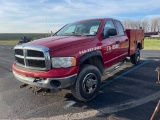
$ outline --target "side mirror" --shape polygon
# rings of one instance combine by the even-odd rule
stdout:
[[[111,28],[107,29],[105,31],[105,28],[102,36],[102,38],[109,38],[111,36],[116,36],[117,34],[117,32],[115,28]]]

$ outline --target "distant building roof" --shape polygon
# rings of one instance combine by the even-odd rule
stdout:
[[[151,37],[151,35],[159,35],[160,33],[160,32],[145,32],[144,35],[144,37]]]

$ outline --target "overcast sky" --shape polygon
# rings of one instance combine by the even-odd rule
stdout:
[[[54,32],[64,25],[71,22],[84,19],[93,18],[110,17],[122,20],[127,19],[144,19],[153,17],[160,16],[160,0],[0,0],[0,33],[43,33],[52,31]]]

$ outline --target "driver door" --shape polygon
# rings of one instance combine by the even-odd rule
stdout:
[[[103,52],[105,66],[110,66],[116,63],[118,60],[117,56],[118,56],[120,52],[120,48],[119,44],[120,44],[119,40],[119,36],[118,38],[116,34],[115,36],[110,36],[106,38],[105,37],[102,41],[102,51],[103,49],[102,54]],[[116,29],[116,28],[112,20],[107,20],[104,27],[103,34],[109,29],[112,28]]]

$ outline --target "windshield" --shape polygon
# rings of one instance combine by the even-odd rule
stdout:
[[[56,33],[56,35],[61,36],[95,36],[97,34],[99,26],[100,26],[101,20],[89,20],[85,21],[77,22],[69,24],[64,27],[59,31]]]

